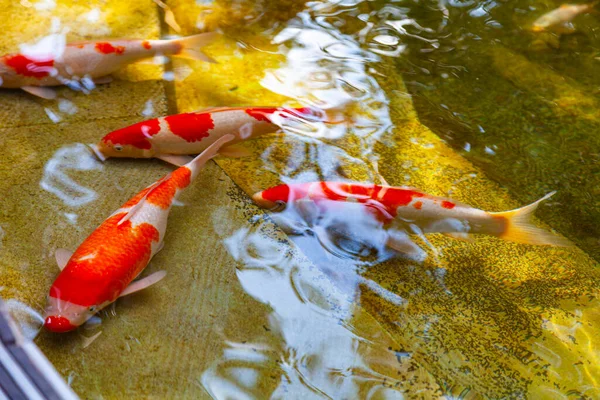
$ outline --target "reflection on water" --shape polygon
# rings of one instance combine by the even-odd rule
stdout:
[[[272,310],[264,329],[278,338],[276,346],[250,339],[241,343],[226,342],[222,358],[202,374],[201,383],[214,398],[259,398],[265,396],[261,382],[276,379],[279,383],[269,395],[273,398],[402,398],[399,392],[384,385],[401,387],[402,383],[373,369],[372,365],[362,357],[379,344],[360,336],[353,326],[352,320],[357,311],[354,301],[359,282],[364,281],[351,264],[347,264],[329,276],[320,269],[313,266],[300,254],[273,236],[274,225],[264,219],[251,228],[241,228],[224,240],[233,257],[244,265],[237,273],[238,278],[247,293],[258,301],[269,305]],[[397,305],[404,305],[401,299]]]
[[[18,323],[22,333],[27,339],[32,340],[35,338],[42,327],[44,319],[40,313],[33,308],[22,302],[15,299],[8,299],[5,303],[11,315]],[[0,295],[1,293],[1,288],[0,289]]]
[[[58,150],[46,164],[44,168],[44,174],[40,184],[41,188],[59,197],[67,206],[76,208],[91,202],[97,198],[97,193],[93,190],[84,186],[69,176],[68,171],[81,171],[100,170],[104,167],[93,155],[88,147],[82,144],[73,144],[65,146]]]

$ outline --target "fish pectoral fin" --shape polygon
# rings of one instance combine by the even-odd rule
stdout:
[[[220,155],[233,158],[237,158],[251,156],[252,152],[248,148],[241,144],[232,144],[234,145],[229,145],[220,149],[218,154]]]
[[[73,254],[73,252],[69,250],[60,248],[55,251],[55,257],[57,264],[61,271],[63,270]]]
[[[137,292],[146,288],[158,282],[163,279],[166,275],[166,271],[162,270],[151,274],[132,283],[121,293],[119,297],[121,297]]]
[[[94,85],[95,84],[104,84],[109,83],[113,81],[113,78],[110,76],[103,76],[101,77],[93,78]]]
[[[443,235],[459,240],[467,242],[472,242],[474,241],[473,236],[469,234],[464,232],[451,232],[447,233],[443,233]]]
[[[218,112],[223,111],[238,110],[242,110],[246,108],[242,107],[230,107],[220,106],[216,106],[214,107],[210,107],[193,111],[193,113],[199,113]]]
[[[163,154],[158,154],[160,155],[155,155],[155,158],[157,158],[173,165],[180,167],[192,161],[193,157],[185,155]]]
[[[51,100],[55,99],[57,96],[57,94],[55,90],[47,87],[29,86],[22,86],[21,89],[26,92],[33,95],[44,99]]]
[[[82,348],[84,349],[91,345],[97,338],[101,335],[102,331],[99,331],[99,332],[95,334],[91,337],[87,337],[83,335],[81,335],[83,339],[82,342]]]
[[[427,253],[410,239],[410,238],[405,232],[399,231],[388,231],[388,236],[386,242],[386,246],[397,252],[402,254],[416,261],[421,262],[425,260],[427,256]]]

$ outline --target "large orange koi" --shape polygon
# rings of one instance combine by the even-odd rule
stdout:
[[[166,275],[163,270],[131,283],[144,269],[152,258],[162,247],[168,217],[171,207],[183,190],[189,186],[205,163],[216,154],[222,145],[234,138],[231,134],[220,138],[192,161],[176,170],[143,190],[124,204],[98,227],[72,254],[65,250],[57,250],[56,255],[57,262],[62,270],[51,287],[45,314],[45,327],[52,332],[66,332],[78,327],[100,310],[122,296],[138,291],[155,283]]]

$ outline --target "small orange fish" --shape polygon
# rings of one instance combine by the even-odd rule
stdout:
[[[54,91],[45,87],[52,86],[66,85],[75,89],[89,87],[95,83],[104,83],[111,80],[107,76],[125,65],[144,59],[160,55],[172,56],[214,62],[211,58],[198,50],[212,41],[217,34],[211,32],[187,37],[170,40],[110,40],[74,43],[66,45],[61,54],[54,54],[50,51],[44,54],[38,50],[33,54],[11,54],[0,57],[0,88],[19,88],[30,93],[43,98],[55,98]]]
[[[410,188],[383,186],[371,184],[336,182],[312,182],[310,183],[288,184],[279,185],[255,194],[252,199],[260,206],[269,209],[277,209],[289,204],[308,210],[312,208],[324,213],[335,208],[337,203],[341,205],[350,203],[361,208],[363,214],[370,214],[372,218],[382,223],[386,227],[398,227],[412,224],[418,227],[422,233],[442,233],[460,239],[469,239],[469,234],[483,234],[492,235],[510,241],[529,244],[561,246],[572,246],[568,240],[533,225],[530,219],[540,203],[554,194],[554,192],[527,206],[515,210],[502,212],[488,212],[462,204],[450,199],[434,196]],[[390,236],[386,245],[401,252],[411,248],[404,243],[397,242]],[[355,218],[354,212],[347,212],[348,218]],[[361,212],[356,206],[355,211]]]
[[[564,4],[557,8],[539,17],[533,24],[531,28],[532,32],[538,32],[549,31],[559,33],[571,33],[575,30],[571,23],[572,20],[577,16],[584,13],[588,13],[592,11],[597,2],[586,4]]]
[[[72,254],[66,250],[58,250],[55,255],[61,271],[50,289],[45,315],[44,327],[53,332],[67,332],[78,327],[100,310],[120,297],[143,289],[161,280],[166,275],[163,270],[131,283],[145,268],[151,259],[162,247],[168,219],[171,207],[183,190],[196,178],[204,164],[216,154],[222,145],[233,139],[233,135],[225,135],[215,142],[193,160],[143,190],[124,204],[101,224]]]

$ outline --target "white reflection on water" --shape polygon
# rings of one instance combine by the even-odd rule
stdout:
[[[91,153],[89,148],[83,144],[77,143],[64,146],[54,153],[52,157],[46,164],[44,168],[44,173],[40,183],[41,188],[55,195],[63,201],[67,206],[74,207],[79,207],[91,202],[97,198],[97,193],[93,190],[80,184],[68,175],[69,170],[83,171],[98,170],[102,170],[103,166]]]
[[[241,228],[224,240],[231,255],[245,266],[236,273],[245,291],[261,303],[268,304],[273,310],[268,316],[268,325],[264,328],[279,339],[275,342],[265,343],[262,337],[240,343],[226,341],[226,347],[220,360],[202,374],[201,383],[213,398],[222,399],[266,398],[265,388],[260,385],[277,375],[277,383],[270,395],[271,398],[362,398],[361,393],[374,392],[380,397],[383,392],[377,389],[385,379],[392,383],[394,378],[386,377],[373,370],[362,357],[363,349],[374,344],[355,333],[351,323],[355,307],[353,303],[357,282],[361,279],[353,272],[347,278],[355,281],[350,285],[351,290],[341,290],[325,273],[308,262],[303,256],[268,233],[273,231],[273,225],[266,220],[253,228]],[[389,390],[383,398],[402,398],[400,392]]]
[[[42,327],[44,320],[41,314],[35,310],[35,309],[24,303],[15,299],[9,299],[4,302],[13,318],[18,324],[23,335],[30,340],[33,340],[37,335]]]

